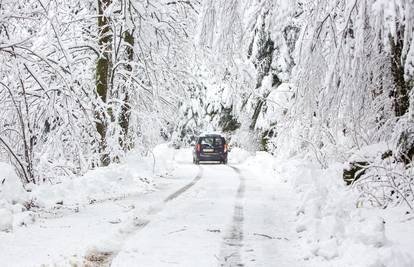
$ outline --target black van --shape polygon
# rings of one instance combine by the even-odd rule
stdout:
[[[203,134],[198,137],[195,144],[193,152],[193,163],[198,164],[202,161],[219,161],[220,163],[227,164],[228,158],[228,146],[224,137],[218,134]]]

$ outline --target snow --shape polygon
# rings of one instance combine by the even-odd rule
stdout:
[[[108,167],[99,168],[88,172],[83,177],[75,177],[72,179],[66,179],[58,184],[42,184],[32,188],[31,196],[37,205],[43,207],[50,208],[54,206],[58,203],[62,203],[65,205],[75,205],[86,204],[91,202],[120,197],[145,191],[150,189],[152,182],[150,178],[151,173],[149,167],[140,162],[134,165],[130,164],[115,164]]]
[[[301,238],[304,251],[303,257],[319,266],[412,266],[414,262],[413,253],[406,248],[404,252],[400,249],[401,243],[409,242],[412,246],[409,236],[414,234],[413,222],[389,223],[391,213],[396,212],[392,209],[382,210],[366,207],[357,207],[358,199],[357,193],[344,186],[341,176],[342,164],[334,164],[324,170],[317,165],[299,159],[286,161],[275,161],[276,171],[280,177],[292,184],[301,199],[297,208],[296,230]],[[397,239],[392,235],[386,235],[395,231],[402,231],[406,233],[405,237]]]
[[[15,172],[14,168],[10,165],[2,162],[0,162],[0,232],[3,231],[9,232],[13,230],[13,221],[14,223],[13,215],[14,213],[18,214],[26,209],[23,205],[28,198],[28,195],[24,188],[22,183],[20,179]],[[21,219],[16,217],[15,221],[21,223]]]
[[[250,157],[244,161],[244,166],[254,173],[260,173],[265,177],[272,177],[282,184],[289,184],[288,189],[293,191],[291,198],[294,206],[295,219],[289,230],[295,230],[298,244],[302,252],[293,266],[414,266],[414,254],[411,249],[414,245],[412,238],[414,234],[414,223],[412,214],[405,214],[408,208],[400,207],[382,210],[371,207],[360,207],[358,200],[358,193],[345,186],[342,179],[342,171],[343,165],[339,163],[331,164],[328,169],[321,169],[320,165],[312,163],[300,157],[288,159],[277,159],[265,152],[257,152],[255,156]],[[358,151],[366,156],[377,156],[377,151],[384,151],[385,144],[378,144],[370,148],[366,148]]]
[[[167,144],[161,144],[154,148],[151,156],[143,157],[137,152],[132,152],[125,158],[124,162],[92,170],[80,177],[75,177],[63,179],[59,179],[61,182],[54,184],[47,182],[37,185],[31,185],[29,193],[24,189],[22,183],[15,172],[13,167],[7,164],[0,162],[0,208],[2,217],[0,221],[0,231],[11,231],[16,227],[25,226],[34,223],[37,216],[32,212],[26,210],[26,205],[32,205],[34,209],[49,212],[62,209],[75,210],[93,203],[119,199],[144,193],[154,189],[153,178],[157,176],[164,176],[169,174],[173,169],[173,165],[174,149],[170,148]]]
[[[2,29],[0,37],[0,78],[0,258],[2,265],[33,266],[177,265],[182,266],[414,266],[413,165],[410,159],[413,146],[414,94],[412,89],[414,73],[413,0],[327,1],[247,0],[241,1],[112,1],[100,11],[91,1],[49,1],[45,6],[39,1],[6,1],[1,1]],[[230,144],[228,165],[191,165],[192,149],[185,147],[202,131],[221,131]],[[360,162],[364,170],[357,171],[358,177],[348,188],[342,178],[344,168],[351,167]],[[110,166],[99,168],[103,154],[107,154]],[[30,184],[24,184],[23,172],[30,173]],[[106,18],[97,26],[95,16]],[[112,60],[96,61],[100,55]],[[251,152],[261,148],[272,152]],[[104,38],[105,33],[113,33],[112,38]],[[406,95],[409,91],[409,109]]]
[[[197,168],[191,165],[177,169],[173,166],[183,158],[183,152],[171,148],[166,144],[162,144],[154,149],[153,153],[156,157],[157,166],[153,174],[153,157],[137,157],[138,153],[131,153],[123,163],[91,171],[81,177],[76,177],[70,182],[64,182],[54,185],[45,184],[35,187],[30,194],[37,204],[43,204],[40,208],[33,207],[33,211],[16,211],[13,215],[9,210],[0,209],[0,224],[3,232],[0,231],[0,257],[3,263],[12,263],[12,266],[39,266],[44,265],[71,266],[87,263],[87,258],[95,253],[102,253],[106,251],[113,253],[119,250],[126,236],[137,230],[137,218],[144,220],[157,210],[162,209],[163,205],[162,200],[196,174]],[[23,249],[26,257],[19,257]],[[49,245],[44,246],[45,239]]]
[[[229,175],[225,182],[219,180],[221,177],[211,170],[206,174],[206,178],[193,190],[186,195],[172,203],[167,204],[166,209],[157,216],[151,223],[145,231],[138,232],[129,239],[124,246],[123,249],[113,261],[113,266],[131,266],[138,262],[144,266],[168,266],[175,263],[180,266],[213,266],[217,264],[217,259],[213,256],[220,250],[221,236],[213,231],[217,229],[223,231],[228,223],[230,214],[228,212],[232,207],[232,203],[226,198],[221,197],[225,191],[230,199],[237,187],[233,185],[237,182],[237,176],[235,177],[231,170],[221,170]],[[207,211],[209,216],[205,216]]]
[[[215,131],[210,131],[208,132],[204,132],[200,134],[200,137],[202,137],[214,135],[219,136],[223,136],[223,134],[219,132]]]
[[[26,192],[23,187],[23,185],[20,179],[17,175],[14,169],[11,165],[1,162],[0,163],[0,201],[5,201],[11,203],[19,203],[23,202],[26,198]],[[1,202],[0,205],[1,208]]]
[[[12,230],[13,218],[13,214],[9,210],[2,208],[0,208],[0,231],[10,231]]]
[[[192,188],[173,201],[166,204],[163,210],[156,214],[145,228],[131,235],[112,262],[112,266],[132,266],[138,262],[144,266],[214,266],[218,265],[227,266],[265,266],[277,262],[279,266],[292,266],[296,262],[294,242],[287,241],[294,239],[294,231],[288,229],[290,222],[294,217],[294,203],[291,190],[287,184],[280,183],[270,177],[258,172],[247,165],[240,165],[238,170],[221,165],[202,165],[202,178]],[[191,157],[187,150],[187,164]],[[238,155],[241,151],[235,150]],[[263,153],[262,157],[268,157]]]
[[[153,171],[158,175],[165,175],[172,171],[172,166],[174,158],[175,152],[169,145],[170,144],[160,144],[155,147],[152,152],[153,154],[153,158],[155,166],[154,165]]]
[[[233,147],[229,146],[230,152],[229,150],[228,158],[228,162],[231,164],[240,164],[242,163],[253,154],[251,153],[238,147]]]
[[[266,99],[267,107],[266,111],[261,113],[257,121],[257,128],[269,129],[276,121],[284,116],[286,112],[289,107],[289,103],[291,99],[293,94],[292,89],[292,85],[285,83],[280,84],[277,88],[272,88],[272,78],[269,74],[269,76],[264,77],[262,87],[270,92]]]
[[[143,266],[211,266],[218,265],[231,266],[239,264],[247,266],[311,266],[414,266],[413,248],[414,220],[412,214],[405,214],[406,209],[402,206],[394,208],[380,209],[359,205],[358,193],[345,186],[341,178],[342,164],[332,164],[326,169],[302,158],[279,159],[266,152],[250,153],[234,146],[229,155],[229,166],[209,164],[199,166],[191,164],[191,148],[177,150],[164,143],[155,148],[152,155],[142,158],[132,153],[122,163],[94,170],[81,177],[55,185],[42,185],[34,188],[30,195],[44,204],[44,208],[27,211],[19,204],[0,208],[0,258],[13,266],[31,266],[52,265],[63,266],[105,264],[113,266],[135,266],[138,261]],[[25,257],[20,257],[21,251],[25,251]],[[44,246],[45,239],[49,245]]]
[[[392,146],[384,142],[380,142],[382,143],[375,143],[370,145],[364,146],[351,155],[351,156],[348,160],[349,162],[356,161],[354,162],[363,161],[372,161],[377,158],[381,158],[381,155],[390,150]]]

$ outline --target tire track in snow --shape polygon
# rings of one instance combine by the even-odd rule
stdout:
[[[227,266],[231,267],[236,266],[245,266],[242,262],[241,255],[241,249],[243,246],[243,232],[244,212],[243,201],[245,190],[245,178],[241,175],[241,171],[237,168],[233,166],[228,166],[231,168],[238,174],[240,181],[236,196],[236,200],[234,208],[233,215],[232,223],[230,227],[225,234],[222,242],[219,260],[220,266]]]
[[[193,180],[193,181],[186,185],[181,188],[167,197],[164,201],[164,203],[166,203],[178,197],[184,193],[192,187],[202,178],[203,173],[203,169],[200,165],[199,167],[199,171],[197,175]]]
[[[116,257],[119,251],[102,251],[92,250],[85,255],[84,260],[81,266],[99,266],[108,267],[112,265],[112,260]],[[171,194],[163,200],[164,204],[169,202],[175,199],[187,191],[192,187],[199,181],[200,181],[203,175],[203,168],[199,165],[199,170],[197,175],[192,181]],[[147,226],[151,221],[150,219],[144,219],[134,218],[133,223],[133,229],[120,229],[121,234],[123,240],[126,240],[131,234],[141,230]],[[147,215],[154,215],[160,212],[163,209],[161,209]]]

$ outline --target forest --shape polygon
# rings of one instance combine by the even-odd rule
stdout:
[[[119,161],[130,149],[138,149],[144,154],[157,143],[170,140],[185,145],[206,127],[231,134],[233,144],[252,150],[263,150],[280,155],[308,154],[326,168],[330,160],[345,162],[357,151],[373,144],[384,154],[381,160],[356,161],[354,168],[373,169],[372,177],[394,177],[393,172],[410,178],[411,168],[407,168],[414,154],[412,86],[414,73],[413,18],[413,2],[404,0],[392,1],[365,0],[361,1],[212,1],[112,1],[52,1],[3,0],[0,5],[1,14],[0,37],[1,82],[0,97],[1,104],[0,159],[13,164],[25,183],[41,183],[54,177],[83,173],[89,169]],[[402,193],[412,186],[412,177],[399,185],[398,191]]]
[[[25,191],[30,192],[33,188],[58,184],[86,175],[91,171],[126,163],[132,156],[157,159],[156,147],[164,143],[177,149],[187,149],[201,132],[212,131],[224,133],[233,151],[260,152],[282,160],[299,159],[313,164],[321,170],[329,170],[334,164],[340,164],[336,180],[358,197],[355,204],[379,208],[404,207],[409,215],[414,212],[414,90],[414,0],[67,0],[0,0],[0,163],[12,167]],[[5,207],[1,200],[6,194],[0,187],[0,208]]]

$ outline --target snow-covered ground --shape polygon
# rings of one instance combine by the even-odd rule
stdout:
[[[402,207],[383,210],[357,205],[357,195],[345,187],[340,178],[341,166],[334,166],[322,171],[318,166],[299,159],[279,160],[266,153],[259,152],[253,155],[236,148],[231,151],[229,166],[211,164],[191,165],[191,153],[190,149],[174,150],[163,145],[154,149],[155,167],[151,157],[146,159],[131,155],[124,163],[92,171],[83,176],[55,185],[40,186],[27,193],[21,190],[12,170],[3,164],[1,174],[9,178],[0,189],[0,224],[4,229],[0,229],[0,266],[261,266],[414,266],[414,240],[414,217]],[[31,200],[33,207],[27,212],[24,204]]]

